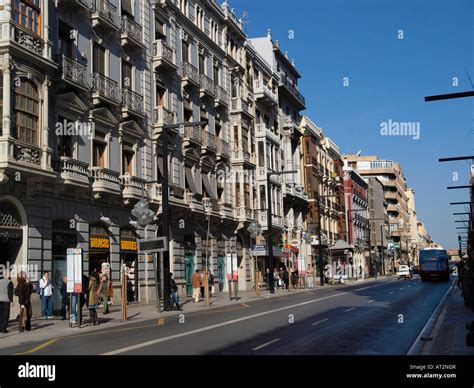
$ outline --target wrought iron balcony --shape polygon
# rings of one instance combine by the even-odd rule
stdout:
[[[261,80],[255,80],[253,83],[255,99],[259,99],[264,103],[270,106],[277,105],[278,103],[278,99],[276,93],[275,93]]]
[[[230,155],[230,147],[229,143],[219,138],[216,138],[216,145],[217,155],[218,157],[222,157],[228,159]]]
[[[198,87],[200,86],[200,76],[197,68],[193,65],[188,62],[183,62],[182,65],[182,81],[189,85],[192,85]]]
[[[168,70],[172,70],[173,71],[177,70],[178,66],[176,64],[176,54],[174,50],[166,43],[165,39],[160,39],[153,42],[153,54],[152,61],[154,70],[162,67]]]
[[[126,111],[130,110],[142,116],[144,115],[143,96],[131,90],[126,88],[121,90],[122,97],[121,102],[123,106],[122,109]]]
[[[198,126],[193,126],[189,127],[185,127],[184,129],[183,144],[184,146],[195,145],[200,145],[201,143],[201,128]]]
[[[238,221],[245,222],[249,222],[254,221],[254,213],[253,209],[244,206],[241,206],[234,208],[234,216]]]
[[[133,19],[127,15],[123,15],[121,18],[121,30],[120,28],[121,36],[121,42],[122,46],[131,46],[135,48],[140,48],[144,47],[142,41],[142,27],[137,23]]]
[[[203,151],[210,150],[215,152],[216,148],[216,146],[215,135],[207,131],[203,130],[202,132],[201,130],[201,144]]]
[[[94,0],[92,6],[92,26],[100,28],[104,30],[113,31],[118,31],[120,27],[120,21],[118,12],[117,8],[106,0]]]
[[[115,81],[101,74],[97,73],[93,73],[91,77],[91,85],[93,92],[97,95],[93,98],[96,99],[101,98],[106,100],[106,102],[110,102],[118,105],[121,101],[118,85]],[[98,100],[94,103],[97,104]]]
[[[218,85],[215,85],[215,106],[228,106],[229,102],[229,95],[227,91],[222,87]]]
[[[56,62],[59,63],[59,69],[62,79],[67,82],[84,90],[90,89],[90,84],[87,78],[87,67],[76,60],[69,57],[63,54],[59,54],[61,55],[56,56]]]
[[[200,83],[200,93],[201,97],[207,96],[210,97],[214,97],[215,93],[215,86],[213,82],[210,78],[203,74],[201,74],[200,77],[201,82]]]
[[[154,108],[153,115],[152,125],[153,129],[153,136],[155,137],[160,134],[161,134],[163,126],[166,125],[174,124],[176,120],[176,114],[163,106],[158,106]]]
[[[302,95],[298,90],[296,86],[294,86],[288,78],[283,74],[285,73],[280,73],[280,77],[279,86],[288,93],[288,95],[292,97],[294,101],[298,104],[301,109],[304,109],[306,105],[305,104],[305,99]]]

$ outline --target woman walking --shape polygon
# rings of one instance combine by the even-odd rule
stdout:
[[[88,299],[87,299],[90,318],[90,325],[98,325],[97,311],[99,299],[99,287],[100,279],[98,274],[94,271],[89,279],[88,292]]]
[[[32,312],[31,299],[31,295],[33,291],[33,286],[28,280],[25,272],[21,272],[18,278],[18,282],[17,286],[15,290],[15,294],[19,300],[20,308],[19,331],[22,332],[31,330],[31,322]]]

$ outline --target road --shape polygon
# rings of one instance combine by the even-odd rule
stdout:
[[[413,280],[380,279],[355,284],[320,288],[299,293],[287,293],[281,290],[275,295],[263,300],[232,305],[215,309],[133,323],[108,329],[105,324],[102,330],[53,339],[46,342],[31,343],[0,349],[0,354],[17,354],[25,352],[34,355],[78,355],[101,354],[166,355],[194,355],[198,354],[221,355],[402,355],[406,354],[451,283],[423,282],[416,276]]]

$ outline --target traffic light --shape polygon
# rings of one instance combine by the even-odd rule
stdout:
[[[458,237],[458,243],[461,243],[462,241],[462,237],[460,234]]]

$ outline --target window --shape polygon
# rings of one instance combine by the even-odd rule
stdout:
[[[233,128],[234,138],[234,146],[238,148],[239,146],[239,128],[238,126],[234,126]]]
[[[29,30],[41,36],[41,21],[40,8],[41,0],[13,0],[12,3],[13,8],[12,12],[15,22]]]
[[[260,210],[263,211],[266,207],[266,192],[264,184],[259,186],[260,196]]]
[[[19,86],[15,90],[15,102],[14,115],[16,122],[17,138],[25,143],[37,145],[38,143],[38,130],[39,108],[39,98],[36,86],[32,81],[23,79]]]
[[[200,54],[199,57],[199,74],[205,74],[205,59],[204,55]]]
[[[132,80],[133,82],[132,73],[132,64],[123,60],[122,61],[122,88],[125,89],[133,90],[133,85]]]
[[[155,40],[159,40],[164,38],[166,37],[165,34],[164,24],[161,20],[157,19],[155,19]]]
[[[189,44],[185,41],[183,39],[182,44],[182,61],[185,62],[189,62]]]
[[[133,13],[134,15],[132,4],[132,0],[122,0],[121,3],[121,5],[122,15],[126,15],[129,19],[134,19]]]
[[[73,136],[63,134],[59,136],[58,147],[58,155],[60,156],[69,157],[73,157]],[[63,123],[68,121],[66,119],[62,117],[58,117],[58,122],[62,122]]]
[[[233,98],[238,97],[238,83],[239,85],[238,79],[234,78],[232,79],[231,96]]]
[[[213,70],[213,77],[214,83],[217,87],[219,84],[219,67],[216,65],[214,65]]]
[[[236,194],[235,195],[236,201],[235,205],[237,206],[235,207],[240,207],[240,182],[236,182],[235,190]],[[236,175],[237,177],[237,174]]]
[[[259,110],[257,109],[256,108],[256,113],[255,120],[256,124],[260,124],[261,120],[261,114]]]
[[[59,43],[58,41],[59,54],[62,54],[70,58],[72,58],[73,46],[73,41],[71,37],[71,33],[72,27],[60,22],[59,27]]]
[[[244,151],[244,152],[248,151],[248,130],[246,128],[242,127],[242,148]]]
[[[105,157],[106,143],[101,141],[95,140],[93,143],[93,166],[98,167],[105,167]]]
[[[166,89],[162,88],[161,86],[157,84],[156,87],[156,99],[157,97],[156,104],[158,106],[165,106],[165,99]]]
[[[124,146],[122,157],[122,174],[126,174],[133,175],[133,168],[134,152],[131,146],[131,145],[127,146]]]
[[[246,208],[250,208],[250,187],[249,183],[244,183],[244,204]]]
[[[94,42],[93,45],[93,73],[98,73],[102,75],[105,75],[105,48],[98,44],[99,43]]]
[[[259,167],[264,167],[265,163],[264,147],[264,143],[263,141],[259,141],[258,144],[258,163]]]

